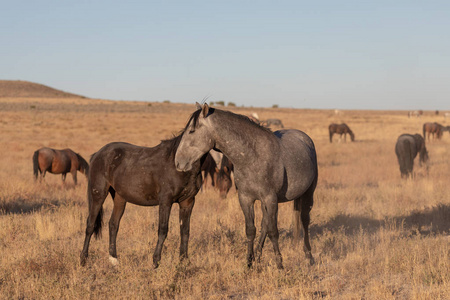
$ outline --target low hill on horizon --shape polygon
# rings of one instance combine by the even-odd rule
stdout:
[[[45,85],[26,81],[16,80],[0,80],[0,97],[28,97],[51,98],[86,98],[86,97],[79,95],[62,91]]]

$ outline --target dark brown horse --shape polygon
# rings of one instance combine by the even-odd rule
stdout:
[[[211,186],[215,187],[216,177],[216,173],[217,165],[214,159],[209,152],[206,156],[205,160],[201,167],[201,170],[203,182],[202,187],[201,186],[202,191],[207,189],[208,185],[213,185]],[[211,181],[211,183],[208,182]]]
[[[427,133],[428,135],[428,142],[430,139],[431,134],[433,137],[433,139],[441,139],[442,136],[444,131],[445,131],[444,126],[441,125],[441,124],[434,122],[435,123],[429,122],[423,124],[423,136],[426,141],[427,139]]]
[[[176,170],[174,160],[175,154],[181,139],[181,135],[172,139],[163,141],[158,145],[152,148],[144,147],[119,142],[107,144],[91,157],[87,195],[89,204],[89,209],[84,246],[80,256],[80,264],[84,265],[88,256],[88,250],[91,237],[94,232],[97,238],[101,234],[103,210],[102,206],[109,192],[112,198],[114,205],[109,224],[109,233],[110,237],[109,248],[110,259],[113,264],[117,264],[116,239],[120,221],[127,202],[142,206],[159,206],[158,240],[153,257],[154,268],[158,267],[161,257],[162,248],[168,232],[169,218],[172,205],[178,202],[181,240],[180,247],[180,259],[186,258],[188,254],[188,245],[190,226],[190,218],[196,195],[202,184],[201,167],[206,155],[194,163],[191,170],[187,172],[180,172]]]
[[[342,137],[343,134],[344,136],[344,141],[346,141],[346,134],[349,134],[351,138],[351,141],[354,141],[355,137],[354,133],[351,130],[346,123],[338,124],[333,123],[329,125],[329,135],[330,143],[332,143],[332,138],[333,134],[340,134],[340,138],[339,141]]]
[[[36,180],[40,173],[40,179],[44,178],[47,172],[54,174],[62,174],[62,179],[65,183],[66,175],[67,173],[71,173],[76,186],[77,183],[77,170],[87,176],[89,170],[89,166],[85,159],[70,149],[57,150],[45,147],[34,152],[33,159],[33,172]]]
[[[220,169],[216,169],[217,174],[216,177],[216,187],[219,191],[220,197],[223,199],[225,199],[232,185],[232,181],[231,174],[233,170],[233,165],[229,159],[224,155],[222,158],[221,166]]]
[[[413,176],[413,171],[414,159],[419,152],[419,166],[421,166],[422,162],[426,162],[428,159],[428,154],[427,150],[425,146],[425,142],[420,134],[410,135],[412,134],[401,134],[396,143],[395,150],[398,160],[400,168],[402,178],[407,178]]]

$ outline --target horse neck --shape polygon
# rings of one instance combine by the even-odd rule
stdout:
[[[212,135],[215,142],[215,147],[219,150],[235,165],[239,165],[244,162],[249,163],[247,162],[255,160],[267,149],[273,151],[274,147],[278,147],[277,139],[274,134],[262,128],[259,128],[257,124],[250,123],[250,120],[242,119],[231,114],[217,114],[215,120],[211,120],[211,122],[215,122],[212,127],[214,128]],[[232,126],[224,125],[220,124],[232,124]]]

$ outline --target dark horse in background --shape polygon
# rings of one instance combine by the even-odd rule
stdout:
[[[304,133],[298,130],[281,130],[273,132],[253,122],[247,117],[230,112],[212,108],[205,104],[193,113],[187,124],[175,157],[175,163],[178,170],[185,172],[190,172],[200,158],[212,148],[221,151],[234,164],[234,177],[238,191],[239,201],[245,217],[247,239],[248,243],[247,262],[248,266],[252,265],[254,258],[254,243],[256,232],[254,221],[254,202],[260,199],[263,217],[261,227],[261,235],[256,250],[256,257],[259,261],[267,234],[272,242],[276,258],[277,268],[283,268],[282,257],[279,249],[278,212],[278,203],[293,201],[295,214],[294,237],[299,238],[300,219],[304,229],[304,251],[311,264],[314,262],[309,241],[309,234],[310,212],[313,205],[313,196],[318,178],[318,173],[316,153],[313,141]]]
[[[232,186],[232,177],[231,177],[233,170],[234,172],[234,167],[230,160],[224,155],[223,154],[220,168],[215,170],[217,174],[216,177],[216,187],[219,191],[219,194],[222,199],[226,198],[228,193]]]
[[[446,131],[446,128],[440,124],[435,122],[434,123],[430,122],[428,122],[423,124],[423,136],[426,141],[427,139],[427,133],[428,135],[428,142],[430,139],[431,134],[433,137],[433,139],[441,139],[444,131]]]
[[[175,167],[174,159],[177,148],[181,139],[181,135],[169,140],[165,140],[155,147],[149,148],[119,142],[107,144],[91,157],[88,187],[89,217],[88,215],[84,246],[80,256],[80,264],[84,265],[88,256],[88,250],[91,237],[94,232],[97,237],[101,234],[103,210],[102,206],[109,192],[112,197],[114,204],[109,224],[109,233],[110,237],[109,248],[110,259],[113,264],[117,263],[116,241],[119,224],[127,202],[142,206],[159,206],[158,240],[153,257],[153,264],[155,268],[159,266],[163,244],[167,236],[171,208],[174,203],[178,203],[179,209],[180,233],[181,237],[180,248],[180,261],[188,256],[188,245],[190,226],[190,219],[196,196],[202,184],[201,165],[205,158],[205,154],[193,164],[190,172],[178,172]]]
[[[332,142],[332,138],[334,134],[340,134],[340,140],[343,134],[344,136],[344,141],[346,141],[346,134],[349,134],[351,138],[351,141],[354,141],[355,137],[354,133],[351,130],[348,125],[344,123],[340,124],[337,124],[333,123],[329,125],[329,139],[331,144]]]
[[[397,156],[400,168],[402,178],[413,177],[413,170],[414,160],[418,153],[420,157],[419,162],[419,166],[420,166],[428,160],[428,154],[427,150],[425,146],[425,142],[420,134],[410,135],[412,134],[403,134],[398,137],[395,147],[395,152]]]
[[[214,159],[210,153],[208,153],[201,167],[202,179],[203,181],[201,189],[202,191],[206,190],[209,184],[210,184],[214,187],[215,187],[216,179],[216,175],[217,165]],[[211,181],[211,183],[208,182]]]
[[[33,172],[36,180],[40,174],[40,179],[44,178],[47,172],[54,174],[62,174],[62,179],[65,183],[66,175],[71,172],[75,186],[77,183],[77,170],[87,176],[89,169],[89,165],[85,159],[70,149],[57,150],[45,147],[35,151],[33,157]]]

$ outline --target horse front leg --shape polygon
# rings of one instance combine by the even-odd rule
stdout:
[[[72,171],[74,170],[71,171],[71,172],[73,179],[75,185],[77,185],[77,170]]]
[[[121,197],[116,193],[114,199],[114,205],[113,209],[109,223],[109,248],[110,260],[113,265],[118,265],[117,255],[116,244],[117,235],[121,219],[123,215],[126,205],[126,200]]]
[[[244,214],[246,226],[246,232],[248,248],[247,255],[247,263],[248,267],[251,267],[254,259],[254,241],[256,234],[256,228],[254,224],[254,200],[250,197],[243,195],[239,192],[239,200],[242,210]]]
[[[263,246],[264,246],[265,240],[267,236],[267,228],[268,224],[267,215],[267,210],[264,204],[262,203],[261,202],[261,207],[263,218],[262,216],[261,227],[261,234],[256,249],[256,260],[259,264],[261,258]]]
[[[180,232],[180,261],[184,260],[184,259],[188,258],[188,246],[190,231],[190,219],[193,207],[195,202],[195,198],[191,198],[186,200],[179,203],[179,208],[180,208],[179,212]]]
[[[277,267],[279,269],[283,269],[282,258],[281,253],[279,247],[279,234],[277,222],[278,208],[278,200],[276,195],[270,195],[263,199],[262,201],[266,207],[267,211],[267,233],[273,245]]]
[[[160,201],[159,210],[159,215],[158,236],[158,240],[153,257],[153,264],[154,268],[158,267],[161,259],[161,255],[163,244],[167,236],[168,230],[169,221],[170,213],[172,205],[171,199],[168,201]]]

